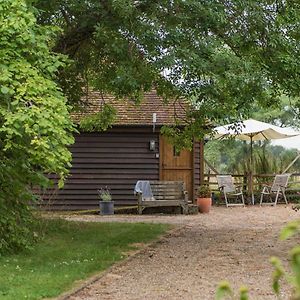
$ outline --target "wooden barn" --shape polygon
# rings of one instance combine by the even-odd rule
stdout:
[[[117,120],[112,128],[104,132],[82,132],[75,135],[75,144],[70,148],[73,156],[72,167],[68,178],[63,189],[49,191],[43,195],[44,203],[49,203],[52,210],[81,210],[98,208],[98,197],[97,190],[106,186],[110,189],[116,205],[128,206],[137,204],[137,199],[134,195],[134,186],[138,180],[184,180],[191,201],[195,199],[195,191],[199,185],[202,172],[203,148],[201,142],[194,142],[193,151],[182,150],[179,154],[172,145],[160,134],[160,130],[163,125],[174,124],[175,118],[179,119],[184,117],[185,113],[184,105],[178,101],[165,105],[154,91],[146,94],[143,102],[138,107],[129,101],[122,101],[109,97],[102,98],[100,94],[95,92],[89,96],[86,112],[74,115],[76,122],[84,116],[99,111],[102,100],[112,105],[117,109]]]

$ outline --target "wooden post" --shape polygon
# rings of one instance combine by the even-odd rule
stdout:
[[[286,173],[295,163],[300,157],[300,153],[298,153],[297,157],[288,165],[282,173]]]
[[[200,142],[200,184],[201,186],[204,182],[204,159],[205,161],[204,156],[204,143],[202,139]]]

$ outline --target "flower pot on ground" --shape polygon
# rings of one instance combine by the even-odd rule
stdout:
[[[112,197],[110,192],[108,188],[106,186],[105,188],[101,188],[98,192],[100,198],[99,205],[100,211],[100,215],[110,215],[114,214],[114,201],[112,201]]]
[[[99,201],[100,213],[100,215],[113,215],[114,213],[114,201]]]
[[[199,212],[204,213],[208,213],[210,210],[212,204],[211,191],[208,185],[202,185],[198,188],[197,195],[197,204]]]

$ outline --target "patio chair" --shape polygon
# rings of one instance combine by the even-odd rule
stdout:
[[[281,197],[283,198],[286,204],[288,204],[287,199],[285,193],[286,187],[287,187],[290,174],[282,174],[280,175],[276,175],[275,177],[272,185],[264,185],[262,192],[261,191],[260,205],[272,205],[276,206],[276,205],[280,196]],[[263,202],[265,196],[266,197],[268,198],[269,202]],[[274,201],[271,199],[275,197],[275,198]]]
[[[224,195],[226,206],[226,207],[233,206],[245,206],[244,198],[242,188],[242,186],[237,186],[234,184],[233,177],[230,175],[217,175],[217,181],[219,189]],[[228,202],[233,198],[237,199],[235,200],[238,201],[234,203],[232,202]],[[239,201],[240,201],[240,203],[236,203]]]

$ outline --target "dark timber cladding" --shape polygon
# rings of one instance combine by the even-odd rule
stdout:
[[[204,153],[203,152],[203,143],[201,142],[196,142],[195,140],[193,147],[193,183],[194,191],[193,199],[197,198],[196,197],[198,188],[201,182],[202,166],[202,157]]]
[[[159,180],[159,158],[154,154],[158,152],[158,133],[153,133],[151,128],[139,128],[120,132],[114,130],[100,133],[83,133],[75,136],[75,143],[70,149],[73,156],[72,166],[69,177],[66,182],[63,190],[59,190],[55,196],[55,200],[51,201],[51,209],[59,209],[63,210],[70,209],[74,210],[83,209],[93,209],[98,208],[98,199],[97,190],[106,186],[110,189],[116,205],[136,205],[137,200],[133,193],[134,186],[137,180]],[[155,140],[157,149],[154,152],[149,150],[149,140]],[[49,193],[48,197],[52,197]]]

